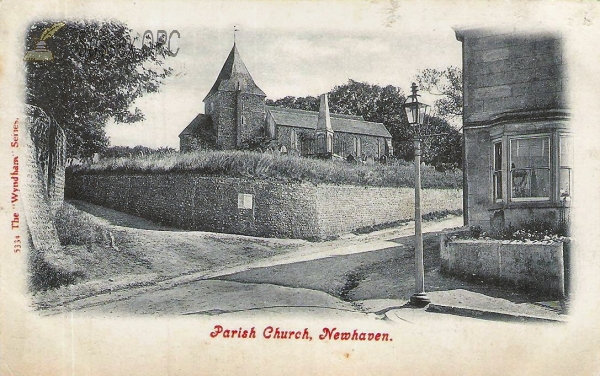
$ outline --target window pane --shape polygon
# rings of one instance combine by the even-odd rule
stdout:
[[[531,169],[531,197],[549,197],[550,178],[549,169]]]
[[[537,138],[519,139],[515,139],[511,141],[511,168],[518,168],[549,167],[549,137],[535,137]]]
[[[511,140],[510,145],[510,171],[511,197],[515,198],[546,199],[550,198],[550,176],[549,137],[531,137],[533,138],[515,139]]]
[[[549,169],[515,169],[511,171],[512,189],[512,198],[549,198],[549,190],[550,182]]]
[[[562,136],[560,139],[560,166],[572,166],[573,158],[573,146],[572,137]]]
[[[500,143],[495,143],[494,146],[494,170],[497,171],[501,170],[502,162],[502,144]]]
[[[561,168],[560,171],[560,183],[559,181],[560,196],[562,197],[571,195],[570,187],[571,185],[571,169],[569,168]]]
[[[503,198],[502,187],[502,175],[501,171],[499,172],[495,172],[494,175],[494,199],[496,200],[501,199]]]

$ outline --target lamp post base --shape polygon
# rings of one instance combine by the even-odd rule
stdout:
[[[417,308],[422,308],[426,306],[430,303],[430,300],[425,293],[414,293],[410,298],[410,305]]]

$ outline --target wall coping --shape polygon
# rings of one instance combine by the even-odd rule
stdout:
[[[546,246],[561,245],[569,241],[569,239],[561,240],[548,240],[532,241],[510,240],[488,239],[451,239],[448,241],[448,245],[453,243],[460,244],[502,244],[515,245],[532,246],[541,245]]]
[[[261,182],[270,183],[293,186],[333,187],[348,187],[369,189],[370,188],[401,189],[415,190],[413,186],[393,186],[371,185],[358,185],[339,183],[316,183],[308,181],[292,181],[275,179],[252,177],[243,177],[216,175],[206,175],[198,172],[190,171],[101,171],[97,171],[75,172],[67,170],[67,174],[73,176],[130,176],[167,175],[171,174],[176,175],[194,175],[199,178],[222,180],[237,180],[251,182]],[[450,187],[442,187],[440,188],[422,188],[423,191],[432,190],[442,190],[447,191],[451,190],[458,191],[462,191],[462,188]]]

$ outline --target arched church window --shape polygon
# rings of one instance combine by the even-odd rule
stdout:
[[[324,134],[318,134],[317,137],[317,153],[320,153],[324,151],[323,149],[326,147],[325,141],[326,142]]]

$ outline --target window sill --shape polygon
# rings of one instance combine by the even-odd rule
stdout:
[[[563,208],[568,208],[571,206],[569,201],[564,204],[561,202],[553,202],[549,201],[513,201],[508,203],[502,202],[495,202],[490,206],[489,211],[493,211],[503,209],[509,209],[532,208],[537,208],[541,209],[546,208],[554,208],[558,209]]]

